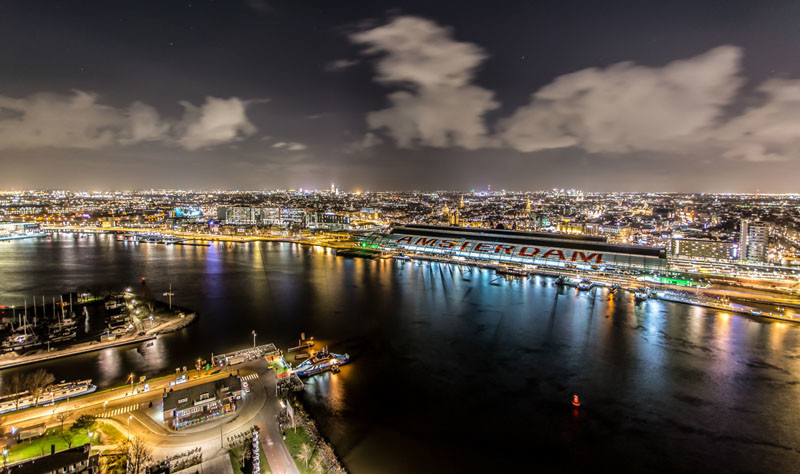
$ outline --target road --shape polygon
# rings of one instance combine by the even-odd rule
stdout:
[[[221,419],[177,432],[167,428],[161,421],[160,415],[163,390],[168,387],[174,376],[153,381],[149,392],[130,395],[130,387],[123,387],[58,403],[53,406],[41,407],[8,414],[2,424],[20,427],[44,423],[48,426],[58,426],[55,416],[65,411],[72,412],[71,421],[83,414],[94,415],[115,426],[124,436],[139,436],[152,448],[154,459],[161,459],[197,447],[201,448],[204,459],[211,459],[227,452],[226,437],[249,430],[254,425],[259,426],[261,445],[273,473],[295,474],[299,472],[282,438],[278,423],[280,409],[279,400],[275,395],[277,378],[264,359],[258,359],[235,367],[232,372],[249,378],[251,391],[247,394],[236,412]],[[214,374],[203,374],[173,388],[183,388],[227,377],[232,371],[224,371]]]

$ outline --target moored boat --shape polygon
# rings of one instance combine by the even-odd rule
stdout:
[[[651,291],[649,288],[645,287],[641,287],[635,292],[634,297],[636,301],[644,301],[648,300],[651,296]]]
[[[329,352],[323,348],[308,359],[297,366],[293,372],[300,377],[307,377],[321,373],[349,362],[350,358],[349,354],[335,354]]]
[[[5,413],[21,409],[32,407],[35,405],[41,406],[74,397],[91,393],[95,391],[97,387],[91,383],[91,379],[72,382],[61,381],[60,383],[49,386],[44,390],[38,400],[34,400],[33,395],[27,391],[6,395],[0,398],[0,413]]]

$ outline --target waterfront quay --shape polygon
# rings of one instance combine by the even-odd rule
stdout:
[[[26,409],[6,414],[3,420],[4,431],[18,432],[30,426],[57,427],[65,413],[72,421],[83,415],[91,415],[98,423],[112,426],[126,438],[138,438],[151,448],[153,460],[168,459],[196,449],[204,461],[213,460],[218,464],[229,467],[228,451],[231,447],[230,439],[233,435],[251,430],[255,426],[259,431],[259,443],[273,473],[299,473],[290,453],[283,442],[279,420],[286,407],[276,395],[277,377],[263,356],[233,366],[200,368],[143,381],[134,380],[129,384],[70,399],[50,405]],[[180,390],[190,391],[210,383],[224,381],[230,377],[235,377],[246,383],[247,389],[241,396],[236,410],[197,425],[177,431],[164,424],[163,404],[167,393]],[[116,446],[93,446],[100,451],[113,451]]]

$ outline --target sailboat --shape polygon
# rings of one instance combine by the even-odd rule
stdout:
[[[21,321],[16,329],[2,343],[2,349],[7,352],[10,351],[16,351],[30,349],[42,344],[32,327],[27,323],[27,301],[26,299],[24,314],[20,316]]]
[[[59,342],[71,340],[77,338],[77,323],[73,318],[65,316],[63,297],[61,297],[61,315],[56,315],[57,321],[50,324],[48,328],[48,340],[51,342]],[[55,301],[53,298],[54,310],[55,314]]]

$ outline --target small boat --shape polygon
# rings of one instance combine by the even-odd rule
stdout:
[[[566,278],[562,275],[559,275],[554,282],[555,285],[563,285],[567,283],[567,282]]]
[[[407,255],[401,254],[395,254],[397,255],[393,255],[393,258],[397,260],[412,260]]]
[[[591,281],[588,277],[584,277],[578,284],[577,286],[578,290],[582,291],[586,291],[590,290],[594,287],[595,283]]]
[[[648,300],[651,296],[651,294],[652,294],[650,289],[646,287],[641,287],[635,292],[634,297],[636,301],[644,301]]]

